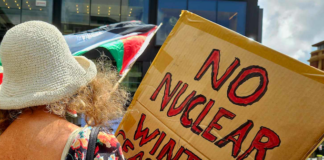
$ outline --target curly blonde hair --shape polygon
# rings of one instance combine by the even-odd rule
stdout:
[[[91,126],[100,125],[109,125],[108,121],[116,119],[124,115],[125,109],[125,105],[129,98],[129,93],[122,87],[119,85],[117,88],[119,78],[120,78],[115,69],[108,64],[102,59],[100,59],[97,64],[97,68],[98,72],[96,76],[88,85],[81,88],[72,96],[65,97],[59,101],[51,104],[46,104],[47,110],[52,113],[60,116],[65,117],[67,109],[74,110],[80,114],[83,115],[87,124]],[[0,134],[26,109],[32,109],[37,106],[31,107],[19,110],[0,110]]]

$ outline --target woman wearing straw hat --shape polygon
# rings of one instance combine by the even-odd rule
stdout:
[[[96,127],[87,127],[81,128],[65,120],[64,117],[67,109],[74,110],[83,115],[84,115],[90,126],[105,126],[107,121],[118,118],[123,115],[123,107],[127,98],[127,93],[121,89],[113,90],[114,83],[117,83],[117,73],[103,68],[99,70],[93,62],[84,57],[73,57],[70,52],[64,38],[58,29],[52,25],[44,22],[36,21],[30,21],[18,25],[9,30],[4,37],[0,49],[0,55],[3,65],[4,76],[0,91],[0,159],[13,159],[52,160],[65,159],[69,160],[84,159],[124,159],[120,145],[115,137],[110,133]],[[93,134],[95,129],[97,134]]]

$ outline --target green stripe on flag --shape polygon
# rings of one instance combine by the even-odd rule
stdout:
[[[117,41],[109,42],[108,42],[102,45],[99,46],[105,48],[111,53],[111,54],[115,60],[116,62],[118,73],[122,68],[123,61],[124,49],[124,45],[122,41],[120,40],[115,40]]]

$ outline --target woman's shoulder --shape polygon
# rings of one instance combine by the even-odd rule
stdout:
[[[101,128],[97,136],[95,150],[94,156],[94,160],[109,159],[124,159],[124,156],[123,156],[121,147],[118,141],[114,135],[104,128]],[[93,128],[91,127],[84,127],[77,131],[75,134],[71,135],[73,140],[72,141],[68,152],[66,156],[66,160],[77,160],[81,159],[81,160],[85,159],[88,148],[89,141],[90,137],[90,134]]]

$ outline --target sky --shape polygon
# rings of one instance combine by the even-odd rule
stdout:
[[[308,60],[310,57],[310,52],[313,50],[311,45],[324,40],[324,0],[258,0],[259,5],[263,10],[263,27],[262,44],[280,52],[296,59],[304,63],[309,64]]]

